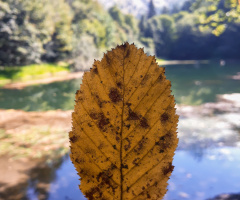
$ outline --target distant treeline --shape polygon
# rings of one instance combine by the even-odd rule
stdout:
[[[65,59],[76,59],[77,64],[81,67],[85,66],[90,57],[92,58],[97,56],[98,52],[103,51],[123,42],[129,40],[133,41],[138,39],[139,32],[137,19],[130,15],[123,15],[120,11],[115,8],[105,11],[96,1],[88,0],[58,0],[54,1],[44,0],[0,0],[0,65],[8,66],[9,65],[22,65],[32,63],[37,63],[42,61],[49,62],[54,62]]]
[[[162,10],[161,15],[149,15],[154,12],[154,8],[150,2],[149,10],[149,14],[142,17],[139,25],[141,42],[143,38],[147,41],[153,40],[156,56],[171,59],[213,59],[217,58],[230,59],[240,59],[240,6],[237,0],[187,0],[181,8],[175,7],[171,10],[164,8]]]
[[[239,58],[240,46],[240,9],[236,0],[188,0],[181,8],[175,7],[170,11],[165,8],[160,15],[157,15],[152,0],[149,5],[149,12],[138,20],[134,16],[123,14],[117,7],[113,7],[106,11],[96,1],[90,0],[58,0],[54,1],[44,0],[0,0],[0,65],[6,66],[17,65],[22,65],[41,62],[55,62],[61,60],[69,59],[74,60],[75,64],[80,68],[88,67],[92,64],[92,59],[99,56],[99,52],[103,52],[125,41],[133,42],[139,47],[144,46],[146,51],[151,54],[156,54],[158,57],[168,59],[195,59],[228,58],[234,59]]]

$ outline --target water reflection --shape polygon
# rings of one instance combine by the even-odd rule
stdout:
[[[206,152],[204,157],[200,161],[192,156],[188,151],[182,150],[178,150],[175,155],[173,164],[175,165],[174,171],[169,181],[169,185],[168,190],[169,190],[164,199],[169,200],[177,199],[179,200],[184,199],[188,199],[201,200],[211,198],[220,194],[224,193],[228,194],[233,193],[240,193],[240,156],[240,148],[225,147],[223,148],[218,148],[210,149]]]
[[[21,90],[15,89],[0,89],[0,108],[5,109],[19,109],[27,111],[41,111],[61,109],[64,110],[69,110],[73,109],[73,104],[75,97],[75,93],[80,87],[81,79],[74,80],[59,82],[55,82],[50,84],[44,85],[29,86]]]
[[[178,200],[189,199],[200,200],[212,198],[222,194],[236,194],[240,192],[240,156],[240,148],[230,147],[226,147],[222,148],[215,148],[207,150],[201,160],[193,156],[190,151],[182,150],[177,150],[175,155],[173,164],[175,165],[174,171],[169,181],[168,191],[164,199],[165,200],[172,200],[176,199]],[[29,174],[30,178],[28,182],[19,185],[6,192],[11,195],[4,199],[42,199],[55,200],[57,199],[86,200],[86,199],[78,188],[79,182],[80,184],[79,178],[68,156],[67,156],[57,164],[46,168],[39,167],[32,170]],[[26,193],[20,198],[11,198],[17,196],[21,192]]]
[[[196,200],[211,199],[233,199],[239,197],[240,189],[240,135],[239,112],[235,111],[231,113],[229,112],[207,115],[193,115],[187,116],[181,115],[179,123],[179,145],[174,158],[175,169],[169,181],[168,192],[164,200],[173,200],[192,199]],[[29,170],[20,171],[28,176],[24,181],[20,181],[15,185],[8,187],[6,183],[0,182],[0,199],[28,199],[32,200],[39,199],[44,199],[53,200],[60,199],[82,200],[86,199],[78,188],[80,180],[72,164],[67,154],[67,156],[52,163],[45,164],[45,162],[36,165]],[[240,94],[239,80],[234,80],[230,78],[239,71],[239,65],[229,65],[228,63],[220,69],[219,64],[200,65],[196,68],[194,65],[182,66],[168,66],[166,69],[167,78],[171,80],[173,85],[173,92],[178,103],[193,104],[201,104],[210,101],[215,103],[217,94],[223,94],[235,92]],[[73,80],[42,85],[28,87],[22,90],[10,90],[0,89],[0,108],[9,109],[21,109],[29,111],[62,109],[65,110],[73,109],[73,105],[75,92],[79,87],[81,80]],[[198,111],[193,109],[193,113]],[[228,197],[223,195],[228,193]]]
[[[5,171],[5,173],[9,174],[10,178],[11,169],[12,168],[17,172],[14,176],[21,176],[21,174],[25,174],[26,176],[19,178],[13,179],[16,181],[9,181],[5,180],[5,183],[1,183],[0,198],[2,200],[18,200],[20,199],[25,200],[29,199],[33,200],[35,199],[44,200],[49,198],[49,192],[51,183],[56,179],[56,173],[59,168],[68,158],[66,155],[65,157],[46,163],[46,161],[36,161],[36,163],[31,163],[32,167],[28,168],[28,166],[18,166],[20,161],[16,160],[12,160],[6,157],[1,160],[1,162],[8,162],[7,168],[10,168],[9,170],[1,166],[1,171]],[[24,164],[28,165],[28,163]]]
[[[228,64],[220,68],[218,63],[212,63],[210,64],[199,65],[198,69],[191,65],[172,65],[166,67],[166,71],[167,79],[172,80],[172,89],[176,99],[176,102],[185,104],[198,105],[207,102],[215,102],[216,98],[216,95],[230,93],[240,93],[239,80],[230,79],[231,77],[237,74],[239,70],[239,64]],[[0,89],[0,108],[5,109],[19,109],[27,111],[38,111],[59,109],[66,110],[73,109],[73,103],[76,90],[80,88],[81,80],[79,79],[53,83],[45,85],[30,86],[20,90]]]
[[[218,63],[211,63],[207,64],[200,64],[197,68],[193,65],[171,65],[166,67],[166,73],[167,79],[172,80],[172,89],[177,103],[181,103],[189,105],[199,105],[203,103],[210,102],[215,102],[217,94],[221,94],[240,93],[239,80],[230,79],[239,72],[239,63],[228,63],[224,66],[220,67]]]

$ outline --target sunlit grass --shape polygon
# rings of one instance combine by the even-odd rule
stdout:
[[[69,72],[69,68],[67,63],[61,63],[55,64],[43,63],[41,64],[34,64],[25,66],[17,67],[0,67],[0,86],[2,86],[11,82],[24,81],[39,79],[51,76],[55,76],[57,73],[62,72]]]

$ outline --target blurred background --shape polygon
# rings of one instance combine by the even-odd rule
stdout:
[[[166,67],[166,76],[172,83],[172,90],[176,100],[177,111],[180,116],[178,130],[179,144],[173,162],[175,168],[170,180],[165,200],[178,200],[189,199],[194,200],[219,199],[240,200],[240,0],[123,0],[119,1],[115,0],[0,0],[0,200],[26,199],[33,200],[69,200],[86,199],[78,188],[79,178],[69,158],[69,145],[68,132],[71,128],[71,115],[74,105],[75,92],[80,88],[81,80],[84,71],[89,69],[95,59],[101,59],[103,53],[126,41],[133,43],[150,55],[156,55],[159,65]]]

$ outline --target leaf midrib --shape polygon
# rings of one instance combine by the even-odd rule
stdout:
[[[123,200],[123,173],[122,162],[123,164],[122,149],[123,149],[122,146],[122,142],[123,144],[122,139],[123,126],[123,122],[124,106],[124,99],[125,101],[124,97],[125,93],[124,76],[125,72],[124,63],[125,58],[124,53],[125,55],[125,51],[124,49],[123,56],[123,63],[122,65],[123,69],[122,86],[123,84],[122,91],[122,106],[121,123],[120,140],[120,177],[121,175],[120,180],[120,200]],[[130,49],[130,46],[129,47]]]

